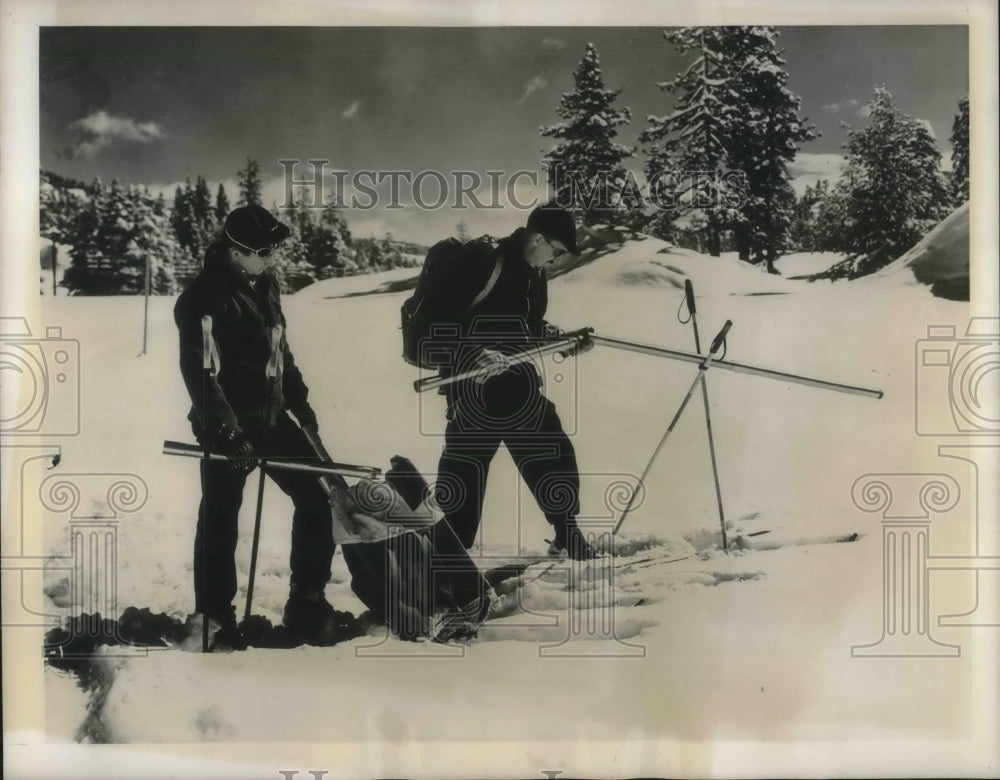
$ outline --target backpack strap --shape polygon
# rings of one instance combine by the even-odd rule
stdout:
[[[487,281],[485,286],[476,296],[466,311],[466,314],[470,312],[489,295],[496,283],[500,275],[502,264],[502,254],[497,251],[495,265]]]

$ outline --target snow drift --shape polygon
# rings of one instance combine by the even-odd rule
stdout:
[[[903,256],[871,276],[871,280],[901,276],[928,287],[933,295],[950,300],[968,301],[970,290],[970,260],[969,205],[967,201],[941,222]]]

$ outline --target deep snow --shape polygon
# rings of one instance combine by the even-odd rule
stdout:
[[[808,283],[770,276],[730,258],[709,258],[648,239],[629,243],[550,282],[549,319],[568,329],[590,324],[600,333],[686,350],[693,349],[692,327],[677,320],[685,277],[695,284],[703,342],[732,318],[727,359],[884,390],[878,401],[713,370],[707,376],[729,535],[754,542],[750,548],[721,554],[703,411],[697,394],[649,475],[645,497],[622,530],[625,540],[644,540],[683,560],[616,574],[614,625],[619,639],[574,639],[575,658],[541,658],[540,647],[565,636],[568,617],[588,614],[569,603],[563,580],[540,578],[525,588],[525,605],[551,617],[517,616],[487,625],[479,642],[460,650],[388,640],[366,637],[332,647],[208,656],[170,651],[105,661],[116,672],[99,716],[101,734],[120,742],[356,741],[369,743],[500,742],[583,740],[597,744],[668,740],[736,740],[833,741],[852,739],[964,739],[974,728],[972,664],[983,650],[983,630],[934,628],[939,638],[967,647],[963,660],[851,659],[851,645],[877,641],[882,623],[882,544],[879,516],[861,513],[851,502],[851,484],[865,472],[950,472],[969,494],[971,474],[914,433],[914,346],[932,324],[966,324],[969,305],[933,297],[923,284]],[[81,343],[83,431],[63,444],[62,471],[130,472],[148,487],[148,502],[118,523],[117,604],[144,606],[180,617],[191,610],[190,563],[198,488],[196,461],[160,455],[164,439],[190,440],[169,298],[151,299],[149,353],[140,358],[142,299],[61,298],[45,300],[44,319]],[[411,271],[322,282],[285,299],[290,343],[309,386],[327,446],[337,459],[386,467],[391,454],[404,453],[432,478],[441,445],[442,397],[412,392],[416,371],[399,359],[398,307],[407,292],[358,295],[403,283]],[[573,364],[545,364],[546,387],[574,440],[583,474],[583,515],[613,522],[622,508],[618,483],[640,473],[696,372],[692,366],[599,347]],[[519,482],[509,457],[500,453],[491,470],[478,555],[540,553],[549,529]],[[277,622],[287,592],[290,503],[272,484],[267,489],[253,610]],[[86,700],[63,671],[46,671],[49,739],[85,738]],[[707,773],[728,765],[720,758],[653,751],[616,766],[626,773]],[[972,574],[955,574],[933,593],[932,615],[970,608]],[[973,522],[968,504],[961,504],[933,543],[952,555],[967,548]],[[328,594],[337,608],[361,612],[339,554]],[[54,557],[69,553],[66,516],[47,512],[45,546]],[[247,488],[237,563],[245,590],[254,494]],[[552,746],[533,756],[539,767],[591,768],[573,753]],[[821,771],[835,773],[855,760],[832,749]],[[360,774],[384,773],[387,767],[372,756]],[[862,536],[850,544],[818,543],[855,532]],[[60,571],[46,576],[50,593],[60,593]],[[612,647],[644,658],[601,658]],[[63,600],[53,611],[68,615],[81,609]],[[390,651],[406,657],[362,657]]]

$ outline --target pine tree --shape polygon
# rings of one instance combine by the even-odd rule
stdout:
[[[853,277],[873,272],[902,255],[948,213],[949,195],[944,177],[940,170],[941,155],[929,126],[905,115],[894,105],[892,96],[884,86],[878,86],[870,103],[869,127],[849,131],[847,167],[837,187],[837,196],[844,200],[843,240],[842,249],[849,252],[847,273]]]
[[[952,173],[950,179],[951,194],[955,205],[960,205],[969,199],[970,175],[969,136],[969,99],[967,95],[959,101],[959,112],[954,119],[950,139],[952,147]]]
[[[783,57],[777,46],[778,31],[770,27],[728,27],[723,29],[728,58],[737,69],[730,81],[735,110],[727,152],[729,169],[740,173],[742,193],[734,226],[734,234],[741,259],[766,263],[768,271],[774,273],[774,260],[788,245],[795,202],[788,165],[794,158],[801,144],[818,137],[817,131],[798,116],[801,99],[787,89],[788,75]]]
[[[736,116],[731,102],[724,27],[691,27],[664,32],[664,38],[682,53],[695,49],[697,55],[687,68],[670,81],[656,84],[662,91],[679,94],[672,112],[661,117],[651,115],[646,118],[650,126],[640,134],[640,142],[649,145],[645,173],[655,205],[673,215],[690,215],[705,228],[709,255],[718,256],[721,251],[721,231],[734,219],[725,177],[727,149]]]
[[[623,161],[634,155],[636,149],[614,142],[619,128],[632,120],[629,108],[615,109],[614,104],[622,90],[606,90],[596,46],[588,42],[586,51],[574,74],[575,91],[563,94],[556,112],[563,122],[540,128],[541,136],[563,139],[548,151],[545,158],[554,199],[587,225],[602,221],[621,222],[637,204],[633,201],[623,202],[620,197],[627,181]]]
[[[40,184],[40,203],[39,216],[40,236],[51,242],[48,264],[52,272],[53,295],[55,290],[59,264],[58,249],[57,244],[69,244],[72,229],[81,205],[81,199],[74,188],[63,182],[46,175],[42,172]]]
[[[230,209],[228,197],[223,184],[220,182],[217,192],[214,212],[216,223],[216,228],[220,230]]]
[[[202,256],[208,246],[214,238],[216,233],[216,226],[215,213],[209,188],[204,177],[199,175],[193,192],[192,207],[192,215],[194,220],[193,231],[195,239],[195,243],[192,249],[195,256]]]
[[[183,188],[178,186],[175,191],[170,220],[176,239],[181,246],[190,252],[195,243],[193,200],[194,195],[190,180],[188,177]],[[196,253],[191,252],[193,257],[197,257]]]
[[[246,167],[237,172],[237,178],[240,193],[237,206],[251,205],[262,205],[262,182],[260,174],[259,164],[251,158],[247,158]]]
[[[818,135],[797,115],[801,100],[787,89],[788,76],[777,43],[778,32],[772,27],[694,27],[663,33],[682,54],[693,49],[697,56],[678,77],[657,86],[678,96],[672,113],[662,117],[649,116],[650,126],[639,138],[649,144],[646,173],[659,212],[652,220],[653,233],[668,238],[675,219],[687,215],[690,224],[705,226],[709,254],[717,256],[723,247],[723,231],[732,230],[742,259],[766,262],[773,272],[773,261],[787,243],[795,202],[788,166],[802,143]]]

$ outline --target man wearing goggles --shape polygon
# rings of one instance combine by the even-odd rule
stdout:
[[[308,390],[289,350],[277,279],[268,271],[273,251],[289,234],[289,228],[258,204],[236,208],[226,218],[221,234],[206,251],[203,269],[178,299],[174,313],[180,336],[180,368],[193,405],[189,417],[197,440],[228,456],[228,461],[206,461],[194,549],[195,625],[207,619],[215,629],[215,646],[236,649],[246,647],[235,620],[233,602],[238,588],[235,560],[239,512],[247,477],[262,458],[319,462],[304,431],[318,435],[317,418],[308,401]],[[328,500],[314,475],[269,469],[265,472],[294,502],[291,534],[291,589],[284,613],[284,625],[295,638],[311,644],[331,644],[335,639],[335,614],[324,595],[334,550]],[[204,369],[202,317],[211,316],[211,372]]]

